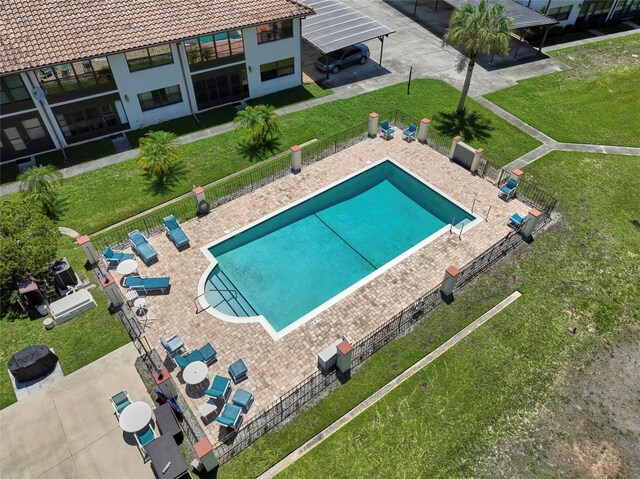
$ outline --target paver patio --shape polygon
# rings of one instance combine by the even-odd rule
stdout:
[[[415,141],[408,143],[397,136],[394,140],[367,139],[330,157],[303,168],[300,174],[287,176],[248,194],[214,209],[208,216],[186,222],[182,226],[191,239],[191,247],[179,253],[165,235],[152,236],[150,242],[159,254],[159,261],[148,267],[141,264],[139,274],[153,276],[171,275],[172,288],[169,294],[148,296],[148,304],[155,321],[148,323],[145,333],[151,343],[165,356],[158,338],[178,334],[189,348],[195,349],[210,341],[218,351],[217,361],[210,367],[209,380],[216,374],[227,375],[227,366],[241,357],[249,369],[249,377],[238,386],[254,393],[255,401],[245,419],[245,423],[316,370],[318,352],[343,335],[356,342],[389,321],[394,315],[440,283],[446,268],[452,264],[463,266],[509,233],[508,218],[516,212],[525,212],[530,209],[518,200],[506,202],[499,198],[497,188],[482,178],[475,176],[432,149]],[[489,218],[462,234],[462,239],[446,233],[281,339],[275,342],[259,323],[236,324],[216,319],[206,311],[196,314],[195,298],[199,279],[209,264],[200,248],[225,235],[385,157],[390,157],[469,209],[476,199],[474,214],[484,217],[491,206]],[[185,384],[175,368],[180,387],[196,418],[198,406],[207,400],[201,389]],[[214,422],[202,426],[215,444],[224,434]]]

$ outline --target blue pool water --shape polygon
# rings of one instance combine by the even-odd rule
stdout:
[[[236,316],[263,315],[275,330],[279,331],[381,267],[453,221],[467,223],[476,218],[391,162],[386,161],[210,248],[219,264],[209,276],[205,288],[205,297],[217,310]]]

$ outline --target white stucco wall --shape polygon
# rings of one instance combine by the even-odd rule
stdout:
[[[302,80],[301,70],[302,66],[301,59],[301,19],[293,19],[293,37],[261,44],[257,44],[257,37],[256,28],[247,28],[242,31],[244,42],[250,98],[257,97],[296,86],[301,84]],[[294,74],[262,82],[260,78],[260,65],[270,62],[294,57]]]
[[[130,72],[124,54],[112,55],[108,57],[114,78],[118,88],[125,111],[132,129],[136,129],[179,117],[191,115],[188,98],[189,92],[186,86],[178,57],[179,53],[175,44],[171,44],[174,63],[146,69]],[[137,95],[141,93],[171,86],[179,84],[182,97],[182,102],[143,112],[140,106]]]
[[[534,10],[539,11],[548,7],[551,8],[557,8],[569,5],[573,5],[573,8],[568,19],[563,21],[560,21],[558,25],[561,26],[570,25],[574,24],[579,13],[582,2],[581,0],[552,0],[550,4],[548,0],[515,0],[517,2],[529,7]]]

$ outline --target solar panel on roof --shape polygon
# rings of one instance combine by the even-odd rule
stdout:
[[[305,0],[303,4],[314,9],[316,14],[305,18],[302,22],[302,37],[322,52],[327,53],[351,45],[394,33],[395,31],[370,17],[358,11],[338,0]]]

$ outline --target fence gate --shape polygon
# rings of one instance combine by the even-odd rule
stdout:
[[[458,141],[455,148],[453,157],[453,161],[459,164],[468,170],[472,169],[471,168],[475,153],[472,149],[463,143]]]

